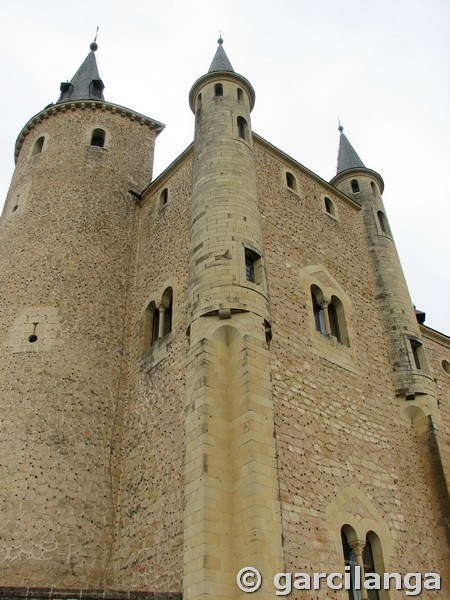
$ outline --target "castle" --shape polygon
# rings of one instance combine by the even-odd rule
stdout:
[[[337,175],[328,183],[252,131],[250,115],[256,98],[251,83],[233,69],[220,40],[209,70],[194,83],[188,97],[195,121],[195,141],[153,181],[151,176],[155,141],[164,126],[157,121],[105,100],[95,57],[96,43],[71,81],[61,84],[60,99],[34,116],[21,131],[16,144],[16,168],[1,220],[0,505],[0,598],[129,598],[193,600],[231,600],[247,597],[235,580],[241,568],[252,566],[262,574],[261,600],[276,597],[273,581],[275,573],[351,573],[350,590],[292,590],[291,598],[342,598],[384,600],[404,597],[404,589],[357,590],[353,573],[440,573],[443,590],[423,590],[422,598],[444,597],[449,588],[449,417],[450,338],[425,326],[412,305],[382,201],[384,183],[378,172],[365,167],[341,128]]]

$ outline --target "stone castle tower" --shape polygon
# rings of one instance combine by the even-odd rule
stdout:
[[[256,97],[251,82],[235,72],[220,41],[209,71],[195,82],[188,98],[195,117],[195,140],[157,179],[152,179],[153,152],[163,124],[105,100],[95,57],[96,43],[70,83],[62,83],[60,99],[33,117],[22,130],[16,143],[16,168],[0,223],[1,330],[0,403],[0,596],[7,598],[114,598],[230,600],[246,597],[235,580],[240,569],[251,565],[264,576],[257,598],[275,598],[273,577],[278,572],[341,573],[358,565],[364,572],[440,572],[444,595],[449,578],[449,414],[450,338],[427,327],[412,305],[382,201],[383,179],[364,165],[341,129],[337,175],[328,183],[252,131],[250,116]],[[362,598],[385,600],[403,597],[401,591],[336,591],[322,587],[322,592],[293,590],[291,598]],[[424,591],[422,597],[437,597],[438,591]]]

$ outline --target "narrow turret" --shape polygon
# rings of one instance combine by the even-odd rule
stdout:
[[[340,137],[337,172],[331,183],[361,204],[372,254],[378,289],[378,298],[388,342],[388,350],[393,368],[395,394],[412,401],[417,395],[435,395],[434,386],[422,347],[420,330],[389,225],[382,199],[384,184],[379,174],[365,166],[343,132],[343,127],[339,125]]]
[[[190,93],[190,105],[195,115],[195,129],[190,249],[188,326],[190,345],[187,361],[186,439],[185,477],[186,482],[184,595],[192,599],[240,598],[235,575],[244,564],[254,565],[269,574],[282,566],[282,545],[269,354],[270,318],[250,113],[254,105],[255,93],[249,81],[234,71],[219,40],[219,45],[209,71],[195,82]],[[268,585],[260,591],[261,598],[273,597],[273,592]]]

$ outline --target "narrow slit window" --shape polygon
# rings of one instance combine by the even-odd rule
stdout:
[[[388,234],[390,233],[389,228],[385,214],[381,211],[378,211],[377,214],[379,225],[382,232]]]
[[[157,340],[159,336],[159,328],[160,314],[159,310],[155,308],[154,312],[153,313],[152,323],[151,340],[152,347]]]
[[[422,345],[420,342],[410,339],[412,354],[415,368],[419,370],[423,368],[423,357],[421,356],[423,351]]]
[[[261,255],[249,248],[245,248],[245,272],[247,281],[261,285],[264,280],[263,269],[261,259]]]
[[[242,117],[238,117],[237,120],[237,128],[238,136],[243,139],[247,140],[248,138],[248,126],[246,120]]]
[[[255,271],[254,260],[252,256],[247,252],[246,251],[245,257],[246,279],[251,282],[255,283]]]
[[[334,216],[335,216],[335,210],[334,205],[331,199],[327,197],[325,197],[324,200],[325,210],[329,215]]]
[[[173,293],[172,288],[167,288],[163,294],[162,303],[165,307],[164,311],[163,324],[163,336],[168,335],[172,330],[172,325],[173,303]]]
[[[356,179],[352,179],[354,180],[351,180],[351,184],[352,192],[355,193],[359,193],[360,191],[360,189],[358,181]]]
[[[330,325],[330,332],[332,336],[336,338],[341,343],[341,336],[338,317],[335,305],[330,303],[328,310]]]
[[[242,103],[244,99],[243,92],[241,88],[237,88],[237,97],[239,102]]]
[[[320,304],[317,297],[317,292],[312,288],[311,292],[316,330],[322,334],[326,335],[326,326],[324,309]]]
[[[160,209],[162,209],[167,205],[168,201],[168,188],[166,188],[161,192],[160,197]]]

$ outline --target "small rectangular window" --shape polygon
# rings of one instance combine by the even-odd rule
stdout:
[[[263,281],[263,277],[261,260],[261,256],[256,252],[248,248],[245,248],[245,267],[246,277],[247,281],[260,285]]]
[[[255,282],[255,274],[254,261],[252,257],[246,252],[245,259],[246,273],[246,277],[248,281]]]
[[[418,342],[415,340],[410,340],[411,342],[411,346],[413,358],[416,370],[417,369],[422,369],[421,361],[422,345]]]

